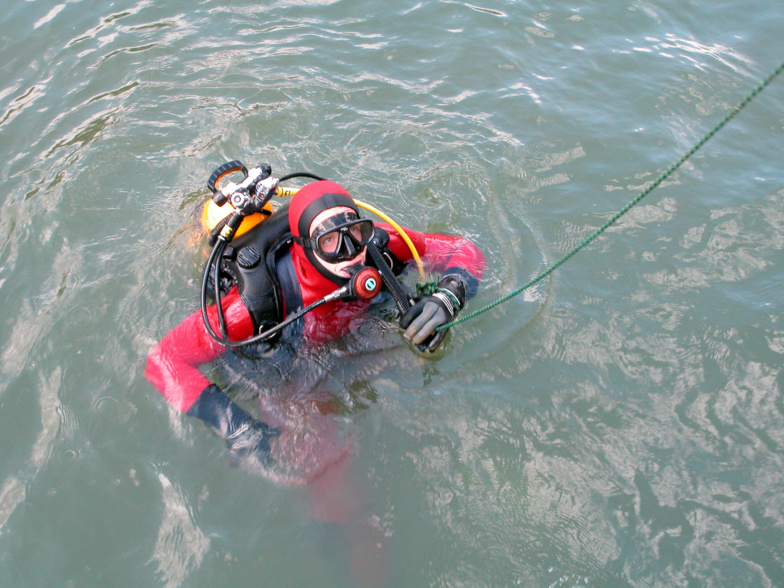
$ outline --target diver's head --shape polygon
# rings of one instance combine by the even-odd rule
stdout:
[[[374,229],[372,221],[360,218],[356,211],[348,207],[342,206],[330,208],[322,212],[313,219],[310,226],[308,244],[312,249],[318,261],[331,273],[346,278],[352,274],[346,269],[359,264],[364,265],[366,254],[366,246],[372,237]]]
[[[365,266],[366,246],[375,232],[372,221],[360,218],[357,205],[344,188],[337,183],[326,181],[318,181],[307,185],[293,196],[289,209],[289,224],[296,243],[302,248],[308,261],[325,277],[338,284],[344,284],[356,270],[356,265]]]

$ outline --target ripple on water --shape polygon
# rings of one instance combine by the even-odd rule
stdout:
[[[143,580],[173,586],[205,582],[210,559],[230,552],[232,574],[247,580],[258,568],[286,581],[308,567],[321,579],[320,556],[296,562],[294,571],[233,531],[246,523],[285,540],[286,553],[310,553],[309,543],[295,532],[304,520],[290,491],[266,497],[269,510],[240,508],[234,520],[205,500],[223,483],[238,501],[258,505],[258,481],[221,466],[217,441],[164,405],[141,377],[144,355],[155,340],[195,308],[200,251],[189,242],[190,214],[206,196],[206,174],[222,160],[271,161],[276,172],[308,170],[337,179],[408,226],[469,236],[488,254],[489,266],[471,311],[518,287],[600,225],[708,128],[759,74],[777,38],[771,9],[758,1],[741,11],[704,2],[538,7],[522,2],[487,7],[455,3],[376,3],[366,16],[341,1],[238,3],[226,8],[133,0],[100,7],[84,3],[16,3],[5,12],[0,120],[3,135],[0,291],[5,298],[0,369],[4,419],[23,421],[10,400],[25,394],[32,404],[27,468],[5,472],[0,489],[0,526],[7,539],[28,538],[3,566],[19,576],[29,545],[37,544],[60,580],[75,568],[112,574],[120,559]],[[290,478],[303,479],[348,450],[379,497],[373,512],[394,544],[394,572],[413,585],[721,585],[781,583],[782,359],[780,252],[784,243],[783,192],[767,187],[780,176],[772,130],[779,126],[780,94],[773,86],[726,133],[576,260],[523,295],[454,329],[443,354],[424,360],[401,343],[396,328],[383,333],[396,344],[363,356],[349,339],[333,347],[333,363],[314,361],[310,384],[322,385],[339,412],[328,417],[307,401],[261,407],[289,431],[281,443]],[[139,488],[151,487],[144,531],[105,538],[88,519],[79,526],[104,552],[68,542],[74,531],[49,516],[51,538],[29,523],[46,510],[30,496],[54,462],[89,466],[116,485],[98,448]],[[62,476],[38,495],[79,509],[79,483]],[[221,547],[197,519],[209,509],[222,517]],[[225,369],[224,375],[243,403],[260,390]],[[199,451],[191,468],[180,459]]]

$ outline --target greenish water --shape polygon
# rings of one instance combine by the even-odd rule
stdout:
[[[784,59],[780,1],[714,2],[707,0],[405,2],[111,2],[11,2],[0,17],[0,179],[3,187],[0,235],[0,586],[350,586],[349,543],[339,530],[319,529],[310,521],[308,493],[231,466],[218,439],[199,423],[173,413],[141,374],[150,347],[196,308],[203,249],[192,241],[195,214],[207,196],[206,176],[222,160],[267,161],[278,174],[304,170],[330,177],[411,228],[470,236],[487,254],[489,267],[472,309],[493,302],[569,250],[649,184]],[[687,164],[597,241],[536,289],[455,328],[445,354],[428,361],[400,345],[367,361],[380,369],[332,392],[363,405],[341,417],[357,443],[352,475],[366,497],[362,514],[383,532],[390,586],[784,586],[784,252],[784,80],[777,80]]]

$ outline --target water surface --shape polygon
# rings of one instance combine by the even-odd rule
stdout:
[[[202,424],[174,414],[142,375],[146,355],[155,342],[196,308],[204,247],[194,240],[194,218],[207,196],[206,177],[223,160],[268,161],[277,174],[306,170],[331,178],[411,228],[469,236],[485,251],[490,264],[473,309],[505,295],[581,241],[685,152],[784,58],[779,2],[632,1],[345,2],[99,2],[13,2],[0,16],[0,135],[1,139],[0,278],[0,584],[10,586],[352,585],[346,535],[312,524],[307,488],[291,488],[231,465],[219,441]],[[425,362],[387,331],[388,352],[358,360],[353,372],[335,359],[330,393],[345,404],[341,418],[357,445],[351,474],[366,497],[364,515],[384,537],[390,586],[778,586],[784,584],[784,371],[784,163],[784,81],[777,80],[681,169],[604,235],[535,289],[454,329],[445,353]]]

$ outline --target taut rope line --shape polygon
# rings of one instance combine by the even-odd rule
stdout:
[[[437,332],[451,327],[477,316],[494,308],[526,290],[546,277],[594,240],[670,176],[684,163],[691,157],[744,108],[784,70],[784,62],[765,78],[717,124],[688,151],[666,169],[656,180],[600,227],[593,232],[570,251],[538,275],[522,286],[496,301],[440,327],[436,328]]]

